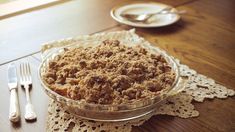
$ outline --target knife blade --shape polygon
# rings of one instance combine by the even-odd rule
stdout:
[[[13,122],[18,122],[20,118],[19,107],[18,97],[17,92],[17,74],[16,67],[14,63],[11,63],[8,67],[8,85],[10,92],[10,101],[9,116],[9,120]]]

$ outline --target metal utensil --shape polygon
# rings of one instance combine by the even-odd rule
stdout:
[[[20,80],[21,86],[25,89],[26,95],[27,105],[26,103],[25,110],[25,116],[24,116],[26,120],[35,120],[37,117],[32,104],[31,101],[29,91],[30,87],[32,87],[32,82],[31,73],[30,66],[28,62],[24,63],[21,63],[20,66]]]
[[[16,67],[14,63],[11,63],[8,67],[8,85],[10,92],[10,101],[9,116],[9,120],[13,122],[18,122],[20,118],[19,105],[17,91],[17,74]]]
[[[155,13],[139,14],[121,14],[121,16],[127,20],[134,22],[146,22],[151,18],[156,15],[163,14],[163,15],[166,14],[182,14],[186,13],[186,10],[174,11],[171,10],[174,8],[170,7],[167,7],[165,8],[160,11]]]

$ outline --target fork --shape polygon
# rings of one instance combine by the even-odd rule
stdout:
[[[186,10],[174,11],[172,11],[173,7],[168,7],[164,8],[158,12],[154,13],[140,14],[121,14],[122,17],[130,21],[135,22],[140,22],[147,23],[148,20],[154,16],[160,14],[182,14],[186,13]]]
[[[24,114],[25,120],[35,120],[37,117],[32,104],[31,101],[29,91],[32,86],[32,80],[30,66],[28,62],[25,62],[20,64],[20,80],[21,88],[22,86],[25,90],[26,94],[26,99],[27,103],[25,107],[25,116]]]

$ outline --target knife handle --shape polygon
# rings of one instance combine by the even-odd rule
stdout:
[[[18,122],[20,118],[19,107],[18,98],[16,89],[12,89],[10,92],[10,103],[9,116],[9,120],[13,122]]]

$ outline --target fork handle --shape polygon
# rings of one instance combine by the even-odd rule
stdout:
[[[15,89],[11,89],[10,94],[10,101],[9,116],[9,120],[13,122],[18,122],[20,118],[19,107],[17,92],[17,90]]]
[[[176,11],[162,12],[156,13],[156,15],[159,14],[184,14],[188,12],[185,10],[178,10],[180,11]]]
[[[29,90],[29,86],[27,85],[25,85],[26,97],[27,103],[25,107],[25,119],[28,120],[35,120],[37,117],[32,104],[30,99]]]

